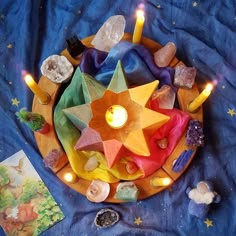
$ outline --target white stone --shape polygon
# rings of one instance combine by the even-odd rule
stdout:
[[[89,201],[94,202],[101,202],[105,200],[108,196],[110,192],[110,187],[109,183],[103,182],[105,181],[97,180],[93,180],[88,188],[86,192],[86,196]]]
[[[73,66],[68,60],[66,57],[57,55],[52,55],[45,59],[43,63],[42,62],[41,71],[42,75],[43,75],[53,82],[58,83],[67,82],[71,77],[74,70]]]
[[[120,15],[114,15],[116,16],[111,16],[101,27],[96,34],[92,42],[92,45],[97,49],[103,51],[109,52],[111,48],[115,45],[120,41],[124,34],[125,24],[126,23],[125,20],[124,16]]]
[[[92,171],[97,168],[98,164],[98,162],[95,156],[91,156],[93,157],[90,157],[84,166],[84,170],[87,171]]]

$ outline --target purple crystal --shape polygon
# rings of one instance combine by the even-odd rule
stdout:
[[[187,67],[183,65],[179,66],[178,65],[175,69],[174,84],[175,85],[179,87],[189,88],[193,88],[192,87],[195,81],[196,73],[197,72],[195,67]]]
[[[53,168],[56,166],[62,154],[62,151],[57,149],[53,149],[53,151],[52,149],[44,159],[43,161],[46,167]]]
[[[202,127],[200,121],[196,120],[190,120],[188,126],[186,136],[186,145],[191,146],[204,146],[204,135]]]

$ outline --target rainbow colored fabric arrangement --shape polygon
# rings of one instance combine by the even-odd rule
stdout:
[[[77,115],[78,113],[84,114],[87,110],[87,105],[84,112],[82,105],[88,96],[91,103],[90,97],[101,97],[106,90],[106,86],[102,87],[101,84],[106,84],[110,80],[108,88],[112,87],[113,82],[116,88],[118,83],[120,88],[131,93],[135,93],[135,89],[128,90],[128,84],[132,86],[144,85],[151,81],[155,81],[155,78],[159,80],[161,85],[168,84],[172,86],[173,76],[173,69],[168,67],[164,68],[158,68],[154,65],[154,61],[150,52],[143,45],[135,45],[126,41],[123,41],[115,46],[106,57],[104,61],[98,62],[96,58],[101,58],[101,51],[94,49],[87,49],[82,56],[80,69],[77,69],[71,83],[62,95],[54,113],[54,123],[57,134],[66,152],[73,169],[78,176],[89,180],[98,179],[112,183],[120,180],[131,180],[143,177],[148,176],[161,167],[175,147],[184,131],[190,118],[187,113],[182,112],[176,109],[170,111],[163,109],[163,111],[153,104],[149,108],[158,112],[159,125],[154,129],[159,131],[152,135],[151,140],[148,146],[150,146],[150,153],[147,158],[142,153],[136,154],[131,151],[123,151],[123,156],[132,157],[133,162],[140,168],[134,175],[130,175],[126,170],[125,165],[128,161],[117,162],[118,157],[108,156],[111,152],[105,153],[105,157],[99,152],[93,151],[103,151],[100,147],[97,149],[90,148],[90,152],[85,152],[82,148],[80,152],[74,148],[76,142],[80,137],[79,131],[76,127],[80,126]],[[101,166],[92,172],[84,171],[84,166],[91,155],[96,155]],[[109,137],[112,141],[115,137],[115,132],[108,126],[102,126],[102,120],[97,128],[100,132],[100,135],[106,138]],[[167,149],[162,149],[155,144],[155,140],[160,140],[167,137],[169,141]],[[132,142],[129,144],[126,140],[126,146],[129,150],[133,150],[135,146],[140,146],[142,150],[146,148],[141,145],[145,141],[139,136],[140,141],[136,144]],[[92,83],[92,88],[96,88],[96,93],[99,95],[94,95],[94,90],[89,94],[89,89],[81,85],[87,81],[91,80],[88,84]],[[104,117],[104,112],[102,108],[102,102],[93,108]],[[101,83],[97,85],[87,74],[94,74],[96,79]],[[125,98],[119,97],[119,102],[125,104],[129,101],[126,94]],[[112,95],[107,92],[108,100],[112,100]],[[116,74],[120,75],[118,81],[112,82],[116,79]],[[154,114],[150,113],[145,120],[149,119]],[[138,113],[142,112],[137,109],[134,113]],[[128,77],[126,80],[126,71],[128,71]],[[147,99],[152,95],[153,88],[151,92]],[[124,64],[124,73],[121,65]],[[125,127],[126,134],[129,129]],[[106,164],[106,156],[108,160],[108,164]],[[87,139],[91,138],[88,133]],[[114,133],[112,137],[108,134]],[[161,130],[157,129],[162,125]],[[86,74],[81,74],[82,70]],[[135,116],[132,120],[134,123]],[[152,87],[156,87],[155,83]],[[140,89],[137,93],[141,93]],[[111,148],[114,149],[114,144]],[[75,124],[74,128],[72,123]]]
[[[0,158],[1,162],[20,150],[24,151],[63,212],[65,218],[40,235],[163,235],[235,235],[236,221],[234,216],[236,208],[235,194],[236,188],[235,130],[236,112],[235,91],[236,63],[235,48],[236,24],[235,5],[234,1],[186,1],[182,0],[165,1],[123,1],[119,0],[112,2],[108,0],[94,1],[38,1],[2,0],[0,4],[0,77]],[[196,67],[198,72],[196,81],[200,90],[205,82],[212,81],[216,85],[210,97],[203,105],[204,113],[204,122],[205,146],[198,149],[193,161],[185,173],[168,189],[150,198],[132,203],[117,204],[89,202],[85,197],[71,189],[60,181],[50,169],[46,168],[38,151],[32,131],[18,120],[15,113],[24,107],[31,111],[33,95],[21,78],[22,71],[29,71],[37,80],[41,77],[40,68],[41,64],[48,56],[60,53],[66,46],[66,39],[76,35],[81,39],[95,34],[102,25],[112,15],[123,15],[126,21],[125,32],[133,33],[135,22],[135,11],[140,2],[145,5],[145,24],[143,30],[143,35],[156,41],[163,45],[171,41],[177,45],[177,57],[187,65]],[[115,69],[117,60],[121,60],[130,84],[135,84],[133,73],[135,68],[145,68],[145,73],[139,73],[140,84],[145,83],[144,78],[148,78],[150,82],[158,78],[161,83],[171,84],[174,69],[154,70],[149,61],[150,55],[144,53],[141,46],[134,46],[130,44],[125,44],[122,51],[114,49],[113,53],[108,54],[104,52],[99,55],[93,66],[86,64],[86,60],[81,62],[81,70],[107,85]],[[221,195],[221,203],[213,204],[206,217],[201,219],[187,213],[189,205],[196,207],[190,199],[191,193],[190,188],[194,188],[201,180],[213,182],[214,190]],[[99,229],[94,222],[96,213],[104,208],[110,208],[119,213],[119,221],[111,227],[104,229]],[[76,131],[67,136],[69,140],[76,140],[80,134]],[[88,56],[94,55],[96,51],[87,50]],[[73,79],[66,91],[72,89]],[[131,59],[134,67],[127,67]],[[77,97],[78,103],[82,101],[83,97]],[[71,147],[65,145],[65,149],[70,151]],[[0,235],[5,235],[1,227]],[[0,211],[2,201],[0,196]],[[75,72],[79,77],[79,70]]]

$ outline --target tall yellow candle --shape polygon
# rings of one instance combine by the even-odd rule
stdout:
[[[43,91],[34,80],[30,74],[26,74],[24,77],[24,79],[27,85],[32,91],[42,104],[48,104],[50,100],[50,98],[49,94]]]
[[[199,96],[194,99],[188,106],[188,110],[189,112],[193,112],[197,110],[205,101],[209,96],[210,95],[213,88],[213,85],[212,84],[208,84],[204,90],[199,94]]]
[[[132,42],[138,44],[140,43],[142,35],[143,28],[145,19],[144,15],[144,11],[142,10],[137,10],[136,16],[137,14],[136,22],[134,30]]]

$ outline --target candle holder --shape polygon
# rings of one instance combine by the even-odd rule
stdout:
[[[123,200],[115,199],[114,195],[117,184],[112,176],[112,179],[108,179],[106,175],[107,170],[102,170],[98,164],[97,168],[89,171],[84,169],[85,163],[83,160],[87,157],[90,158],[90,154],[87,151],[85,157],[83,153],[79,151],[74,151],[73,144],[69,143],[67,138],[67,140],[60,140],[64,144],[69,144],[71,149],[66,148],[66,153],[62,155],[58,164],[53,170],[60,180],[76,191],[86,196],[87,187],[91,184],[91,179],[96,179],[99,175],[103,181],[109,182],[111,189],[111,194],[103,201],[113,203],[123,203]],[[186,168],[178,172],[173,172],[173,161],[181,154],[183,150],[188,149],[185,145],[185,139],[184,134],[177,144],[176,148],[170,155],[162,166],[152,175],[139,178],[140,174],[140,169],[136,165],[134,171],[130,172],[130,164],[120,163],[118,161],[116,168],[121,166],[125,173],[127,172],[129,176],[134,175],[138,177],[132,180],[140,191],[138,198],[139,200],[144,199],[160,192],[167,188],[169,186],[157,187],[150,186],[150,180],[155,177],[166,177],[171,178],[172,183],[174,182],[182,175]],[[43,157],[44,157],[53,149],[61,148],[61,142],[58,141],[57,134],[63,132],[56,130],[56,124],[63,124],[61,120],[54,121],[53,117],[59,117],[63,111],[56,111],[54,114],[54,104],[56,104],[60,88],[61,87],[57,85],[43,76],[40,78],[40,85],[50,91],[51,99],[49,106],[43,106],[37,101],[36,96],[33,102],[33,111],[35,112],[42,113],[52,125],[51,128],[50,135],[46,136],[42,136],[41,134],[35,133],[36,142]],[[195,83],[192,89],[178,89],[178,102],[182,111],[187,111],[187,104],[195,99],[199,95],[199,91]],[[77,172],[83,171],[83,175],[78,175],[79,181],[76,185],[65,181],[64,176],[65,172],[72,172],[72,170],[67,168],[68,160],[75,171]],[[146,37],[142,37],[142,43],[150,49],[153,54],[157,48],[162,48],[159,44]],[[69,54],[66,48],[60,54],[67,57],[75,67],[80,63],[80,57],[72,58]],[[199,112],[191,114],[191,117],[200,121],[203,121],[203,109],[199,109]],[[86,47],[90,47],[94,36],[90,36],[82,40],[83,43]],[[136,94],[131,93],[136,98],[140,97],[140,100],[144,100],[143,105],[146,105],[145,101],[146,93]],[[169,66],[172,67],[178,64],[184,64],[176,58],[173,59]],[[125,33],[123,39],[132,42],[132,34]],[[96,139],[94,145],[89,145],[87,137],[85,140],[89,147],[98,146],[99,137]],[[134,115],[140,111],[130,112],[127,108],[128,116],[128,120]],[[117,82],[116,89],[117,93],[121,92],[121,84]],[[193,153],[187,164],[188,165],[194,157],[197,147],[193,149]],[[109,106],[108,106],[102,115],[103,121],[105,122],[105,113]],[[85,119],[89,118],[91,113],[85,112]],[[129,120],[126,125],[120,129],[124,129],[129,125]],[[93,153],[102,157],[99,151]],[[81,122],[77,124],[80,126],[85,124]],[[118,104],[115,100],[111,105]],[[96,173],[97,170],[101,171],[100,175]],[[96,91],[98,94],[98,90],[93,88],[92,91]],[[95,176],[92,178],[88,179],[87,176]],[[63,126],[67,124],[67,122],[71,125],[70,121],[67,121]],[[101,159],[105,165],[106,160]],[[120,130],[113,129],[113,132]],[[81,136],[78,141],[82,140]],[[91,80],[92,84],[95,80]],[[67,150],[73,150],[71,152]],[[131,179],[127,179],[128,182]],[[126,109],[127,107],[123,104]],[[152,116],[147,117],[152,118]],[[88,134],[88,132],[83,133]],[[110,181],[115,181],[111,183]]]
[[[189,108],[190,104],[194,101],[190,101],[187,105],[187,111],[194,114],[194,113],[198,113],[201,107],[196,108],[195,110],[192,110]]]
[[[45,91],[46,99],[45,100],[41,100],[39,97],[38,100],[41,105],[45,105],[49,104],[51,100],[51,96],[46,92]]]

